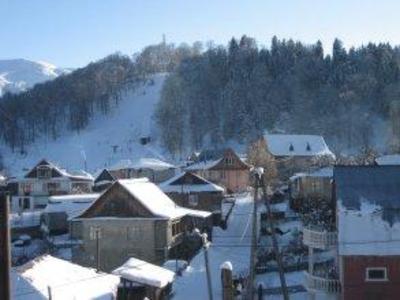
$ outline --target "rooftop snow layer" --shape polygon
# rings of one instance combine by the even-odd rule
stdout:
[[[333,176],[333,168],[331,167],[326,167],[317,170],[310,173],[306,173],[302,172],[300,173],[296,173],[289,179],[292,181],[298,178],[303,177],[323,177],[332,178]]]
[[[275,156],[329,156],[335,159],[335,156],[328,147],[323,137],[318,135],[300,135],[278,134],[266,134],[265,137],[268,146],[268,150]]]
[[[159,186],[163,192],[168,193],[175,192],[175,193],[208,192],[223,192],[224,188],[217,185],[207,180],[206,179],[195,174],[190,175],[194,176],[199,179],[202,183],[190,184],[185,183],[181,184],[175,184],[175,182],[182,178],[187,173],[183,172],[160,184]]]
[[[336,189],[336,195],[338,203],[338,226],[339,254],[344,255],[400,255],[400,166],[342,166],[334,168],[334,177]]]
[[[375,160],[378,165],[400,165],[400,154],[394,154],[392,155],[387,155],[376,158]]]
[[[194,170],[203,170],[208,169],[215,166],[216,165],[222,160],[220,159],[216,159],[218,160],[205,161],[199,162],[191,165],[185,168],[189,171]]]
[[[130,281],[141,284],[155,287],[162,288],[173,281],[176,273],[166,269],[135,258],[130,258],[120,267],[114,270],[112,273]]]
[[[160,160],[156,158],[139,158],[139,159],[135,161],[130,161],[132,160],[128,159],[121,160],[109,168],[109,170],[131,169],[150,169],[159,171],[173,168],[177,168],[175,166],[166,162]]]
[[[181,217],[187,215],[198,217],[207,217],[211,215],[211,213],[203,211],[189,209],[181,207],[177,205],[158,187],[154,183],[150,182],[147,178],[141,178],[139,179],[122,179],[118,181],[126,190],[146,207],[154,214],[163,217],[170,218],[174,218]]]
[[[80,266],[61,259],[56,258],[49,255],[43,255],[17,268],[14,268],[12,272],[12,298],[35,299],[48,299],[48,289],[50,286],[53,299],[114,299],[116,296],[117,288],[120,280],[118,276],[104,273],[99,273],[93,269]]]
[[[72,195],[54,196],[49,197],[49,201],[43,213],[65,212],[69,219],[74,217],[78,215],[84,211],[98,198],[100,194],[76,194]]]

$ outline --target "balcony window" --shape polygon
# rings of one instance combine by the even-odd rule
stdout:
[[[51,169],[49,167],[45,166],[39,166],[37,169],[37,178],[40,179],[46,179],[51,178]]]
[[[196,207],[198,204],[198,195],[196,194],[189,194],[189,197],[188,202],[189,206]]]
[[[366,281],[386,281],[388,280],[387,273],[387,269],[384,267],[380,267],[378,268],[367,268],[366,271]]]

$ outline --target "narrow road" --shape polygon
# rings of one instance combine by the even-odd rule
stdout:
[[[234,269],[234,273],[239,274],[241,273],[246,274],[248,271],[250,251],[251,235],[251,226],[252,198],[250,195],[236,198],[236,202],[228,221],[226,230],[216,227],[214,228],[213,237],[213,242],[209,249],[209,256],[214,299],[221,299],[220,265],[226,261],[230,261]],[[174,284],[174,295],[173,299],[192,300],[208,299],[206,275],[204,261],[204,255],[202,251],[191,261],[190,267],[183,273],[183,276],[177,278]]]

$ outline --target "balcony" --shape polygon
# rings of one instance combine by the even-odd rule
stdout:
[[[327,231],[318,229],[310,228],[303,228],[303,243],[308,246],[314,248],[324,250],[326,250],[333,247],[337,244],[337,232],[332,231],[332,232]]]
[[[324,274],[312,275],[307,272],[305,272],[306,283],[307,287],[306,285],[307,290],[311,291],[315,291],[328,293],[333,294],[337,294],[341,292],[341,285],[339,279],[334,279],[327,277],[324,276]]]

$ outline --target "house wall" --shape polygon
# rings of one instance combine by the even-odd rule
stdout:
[[[172,192],[167,194],[177,205],[188,208],[208,211],[213,212],[217,211],[221,211],[221,205],[223,197],[223,192],[208,192],[190,193],[198,196],[198,205],[194,206],[189,204],[189,195],[191,194],[185,193],[180,193]]]
[[[131,256],[156,264],[162,263],[165,259],[168,248],[176,245],[182,242],[182,234],[172,236],[172,221],[163,219],[143,218],[93,218],[91,219],[80,219],[77,224],[72,224],[71,232],[72,238],[77,238],[82,240],[82,244],[74,248],[72,252],[72,258],[73,262],[87,266],[96,267],[96,262],[97,244],[94,232],[94,228],[100,228],[100,232],[101,237],[99,241],[100,257],[100,269],[104,271],[108,272],[123,264]]]
[[[332,189],[331,178],[327,177],[317,177],[306,176],[302,177],[299,177],[294,180],[290,182],[290,192],[293,199],[318,198],[322,198],[328,200],[332,200]]]
[[[200,170],[196,171],[196,174],[200,175],[208,180],[217,184],[225,187],[228,192],[241,192],[246,190],[249,185],[250,175],[249,170],[240,170],[219,169],[217,170]]]
[[[342,271],[342,299],[379,299],[392,300],[399,299],[400,291],[400,256],[342,256],[341,258],[343,270]],[[369,267],[387,267],[388,280],[381,282],[372,282],[366,281],[366,269]]]

